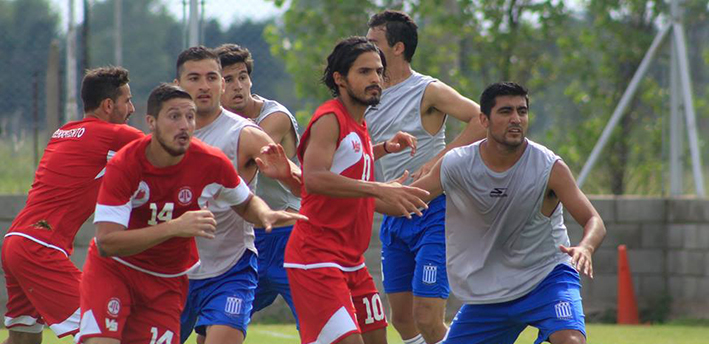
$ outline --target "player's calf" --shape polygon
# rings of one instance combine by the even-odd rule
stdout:
[[[9,336],[2,344],[41,344],[42,340],[42,333],[33,333],[8,330]]]
[[[444,338],[448,329],[444,322],[446,299],[434,298],[418,297],[414,296],[414,318],[416,326],[427,343],[438,343]]]

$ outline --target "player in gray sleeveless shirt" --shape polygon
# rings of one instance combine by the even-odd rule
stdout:
[[[487,130],[487,140],[451,150],[437,163],[429,174],[412,184],[430,192],[430,197],[446,193],[446,257],[451,290],[464,304],[452,324],[445,343],[513,343],[526,326],[531,325],[540,329],[536,344],[546,340],[552,343],[585,343],[585,326],[580,294],[579,271],[593,278],[592,255],[605,237],[605,227],[598,213],[576,184],[570,170],[557,155],[545,147],[525,138],[528,121],[528,100],[526,88],[513,83],[498,83],[488,87],[481,96],[481,123]],[[584,228],[583,239],[575,246],[571,246],[563,219],[562,203]]]
[[[248,49],[234,44],[224,44],[217,49],[221,62],[226,83],[226,88],[222,98],[222,104],[228,109],[256,123],[277,143],[281,144],[287,157],[296,164],[296,148],[299,142],[298,127],[295,118],[286,107],[275,101],[267,99],[251,93],[252,82],[251,77],[254,62]],[[252,314],[272,304],[280,294],[289,306],[297,324],[297,317],[292,299],[286,271],[283,266],[285,248],[295,223],[285,223],[266,234],[262,228],[255,229],[255,245],[258,251],[258,280]],[[286,187],[278,181],[261,174],[255,194],[263,199],[273,209],[289,211],[297,213],[300,207],[300,198],[296,196]]]
[[[412,172],[412,179],[402,182],[407,184],[418,179],[427,173],[439,158],[451,149],[483,138],[484,132],[478,120],[479,106],[439,80],[414,72],[410,64],[417,45],[417,26],[408,15],[395,11],[384,11],[370,18],[367,36],[383,51],[387,62],[384,89],[380,104],[367,110],[365,116],[373,142],[382,142],[400,130],[417,137],[417,153],[411,157],[408,151],[388,155],[377,161],[376,169],[378,181],[397,179],[406,171]],[[381,226],[383,284],[392,310],[392,323],[406,344],[437,343],[443,339],[447,330],[444,320],[445,306],[449,291],[445,263],[444,226],[445,196],[432,201],[422,217],[407,218],[385,216]],[[445,123],[448,115],[467,124],[462,133],[446,146]]]
[[[258,276],[257,250],[255,246],[253,225],[223,209],[211,207],[217,221],[217,229],[214,240],[197,240],[202,265],[188,274],[190,285],[186,303],[181,319],[181,342],[185,342],[194,328],[200,336],[209,336],[205,340],[223,343],[242,343],[250,320]],[[280,149],[267,134],[252,122],[221,108],[221,96],[224,91],[224,82],[219,56],[211,50],[200,46],[190,48],[182,52],[178,58],[176,83],[190,93],[197,106],[197,112],[195,136],[204,142],[221,149],[233,163],[240,176],[253,188],[258,170],[277,178],[298,191],[301,186],[297,176],[291,174],[290,166],[286,166],[287,173],[280,173],[263,164],[261,160],[276,161],[280,159],[271,159],[267,155]],[[294,213],[287,213],[292,220],[299,216]],[[293,174],[300,174],[296,166]]]

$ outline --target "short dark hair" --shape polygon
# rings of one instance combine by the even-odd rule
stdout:
[[[489,117],[492,109],[496,104],[496,97],[501,96],[521,96],[525,97],[527,107],[529,107],[529,102],[528,91],[525,87],[513,82],[499,82],[487,86],[481,95],[480,100],[481,112]]]
[[[186,62],[191,61],[199,61],[207,59],[211,59],[216,61],[221,72],[221,66],[220,59],[214,51],[210,49],[200,45],[200,46],[191,47],[181,52],[178,57],[176,65],[176,77],[178,81],[183,70],[183,66]]]
[[[215,52],[219,57],[222,69],[238,63],[244,63],[246,66],[248,74],[251,75],[253,68],[254,61],[249,50],[246,48],[236,44],[230,43],[226,43],[216,48]]]
[[[88,112],[97,109],[103,100],[107,99],[111,99],[115,102],[121,94],[120,86],[121,87],[129,83],[129,74],[127,70],[121,67],[116,67],[110,66],[108,67],[101,67],[87,70],[82,82],[81,89],[81,97],[83,104],[84,112]]]
[[[147,106],[147,114],[155,118],[157,118],[161,110],[164,103],[172,99],[178,98],[183,99],[188,99],[192,100],[190,94],[180,87],[174,84],[162,83],[152,90],[149,96]]]
[[[339,89],[334,79],[334,73],[337,72],[344,76],[346,76],[354,62],[362,53],[369,52],[376,52],[380,57],[384,68],[386,71],[386,61],[382,52],[378,49],[376,45],[364,37],[358,36],[353,36],[339,41],[327,59],[327,65],[323,74],[322,81],[330,90],[334,97],[340,96]]]
[[[368,28],[373,28],[381,26],[385,26],[386,30],[385,35],[386,35],[388,46],[393,47],[397,42],[401,42],[405,45],[404,56],[406,61],[411,62],[417,47],[418,41],[417,26],[411,17],[404,12],[391,10],[386,10],[372,16],[368,23]]]

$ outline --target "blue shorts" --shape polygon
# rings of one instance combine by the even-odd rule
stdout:
[[[418,297],[441,298],[445,299],[449,297],[450,290],[447,278],[446,267],[445,240],[445,196],[441,195],[430,202],[428,209],[424,211],[421,217],[415,216],[410,220],[404,217],[385,216],[380,230],[380,237],[382,244],[382,262],[383,284],[386,293],[411,292]]]
[[[207,326],[214,325],[226,325],[239,330],[246,336],[246,329],[251,318],[251,312],[257,281],[257,258],[256,254],[247,249],[237,263],[229,270],[221,275],[210,278],[189,281],[189,289],[184,310],[181,316],[181,343],[185,342],[191,334],[193,329],[199,334],[205,335]]]
[[[550,335],[561,330],[578,330],[586,337],[584,316],[580,293],[580,280],[577,271],[568,265],[560,264],[534,289],[526,295],[516,300],[495,304],[465,305],[460,309],[453,321],[444,343],[449,344],[467,343],[466,344],[482,343],[513,344],[521,332],[529,325],[540,329],[535,344],[548,340]]]
[[[272,304],[278,295],[280,294],[289,306],[297,322],[297,316],[293,304],[290,287],[286,271],[283,266],[284,262],[284,254],[285,248],[294,226],[274,227],[271,232],[267,233],[262,229],[255,228],[255,245],[259,253],[258,260],[258,284],[255,294],[255,299],[253,305],[252,314],[263,309]]]

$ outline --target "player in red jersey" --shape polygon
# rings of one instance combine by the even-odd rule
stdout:
[[[189,94],[178,86],[163,84],[153,90],[148,99],[148,123],[152,134],[125,146],[108,164],[96,205],[96,237],[91,243],[81,282],[81,328],[77,341],[85,343],[179,343],[180,316],[187,288],[187,272],[199,264],[194,236],[213,238],[216,222],[212,213],[206,209],[208,203],[221,207],[230,207],[249,221],[262,224],[268,229],[277,221],[308,218],[301,215],[271,210],[260,198],[253,196],[247,185],[238,176],[231,163],[221,151],[191,138],[195,125],[196,106]]]
[[[5,236],[2,248],[2,267],[5,273],[8,301],[4,322],[9,331],[8,344],[31,343],[40,343],[42,339],[42,329],[46,323],[59,337],[77,333],[79,326],[79,282],[81,273],[68,258],[73,253],[73,241],[80,227],[92,213],[107,161],[122,147],[129,142],[143,136],[142,132],[125,124],[129,116],[134,112],[127,70],[117,67],[89,69],[82,82],[81,95],[84,106],[84,119],[68,123],[54,132],[43,154],[24,208],[14,220]]]
[[[408,147],[415,148],[415,141],[411,135],[400,133],[388,141],[372,146],[364,117],[365,107],[378,104],[381,93],[381,79],[385,66],[383,55],[376,46],[363,37],[352,37],[339,42],[329,57],[323,80],[336,97],[317,108],[303,136],[297,153],[302,165],[304,184],[302,195],[301,213],[309,217],[308,221],[298,220],[286,248],[285,263],[300,324],[301,343],[386,343],[386,324],[379,293],[365,265],[363,255],[370,242],[375,198],[396,204],[403,214],[420,213],[417,208],[426,206],[420,198],[428,194],[423,190],[394,183],[389,184],[374,182],[374,160],[387,153],[399,152]]]
[[[191,138],[195,125],[196,106],[187,92],[175,85],[162,84],[152,91],[148,101],[147,119],[152,134],[125,147],[109,162],[96,205],[96,237],[90,245],[81,286],[81,327],[78,340],[84,343],[179,343],[180,317],[188,284],[186,273],[200,263],[194,237],[213,238],[216,222],[212,213],[206,209],[207,204],[219,207],[230,207],[250,222],[261,223],[268,229],[277,221],[308,218],[301,215],[272,210],[260,199],[252,194],[244,181],[238,176],[231,163],[221,151]]]

